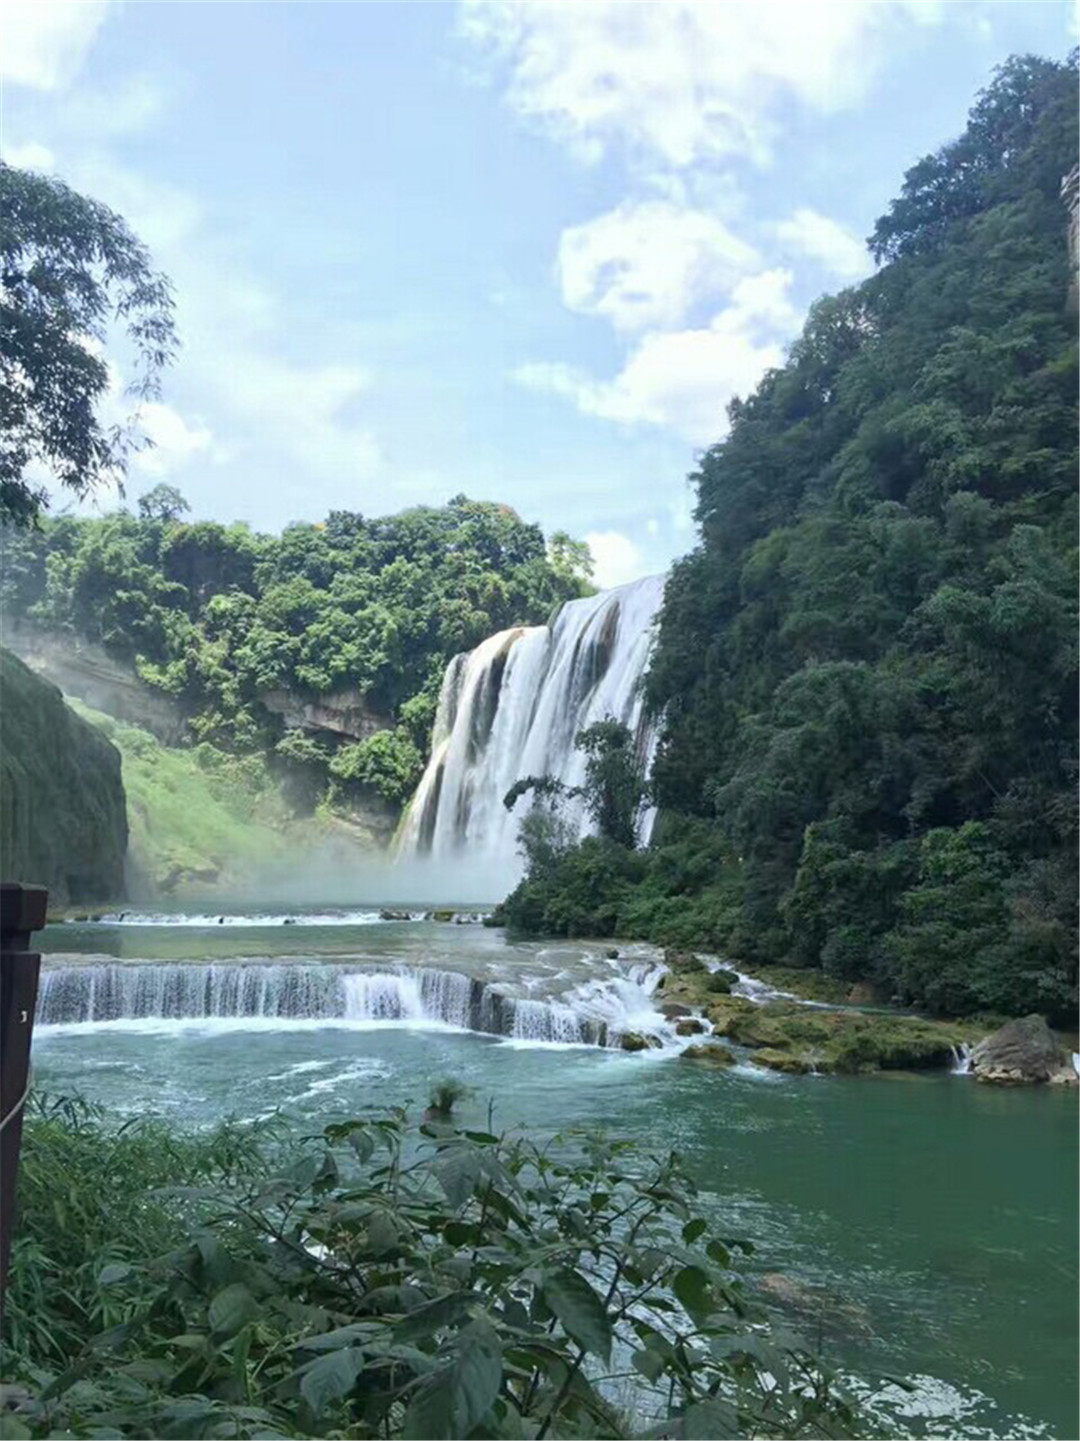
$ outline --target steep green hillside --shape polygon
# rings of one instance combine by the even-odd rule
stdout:
[[[0,648],[0,869],[5,879],[48,886],[52,905],[104,902],[124,897],[124,864],[129,835],[119,752],[103,735],[66,705],[59,689],[36,675],[8,651]]]
[[[973,109],[964,135],[915,166],[870,241],[882,268],[867,282],[816,304],[786,363],[730,409],[730,435],[704,455],[695,477],[700,546],[674,569],[667,589],[648,695],[665,728],[654,776],[662,822],[645,857],[594,841],[532,879],[506,906],[508,920],[540,915],[542,922],[707,946],[750,961],[817,966],[839,981],[871,980],[896,999],[945,1014],[974,1011],[1074,1013],[1076,994],[1076,605],[1077,345],[1061,181],[1077,156],[1077,68],[1023,56],[1003,66]]]
[[[165,747],[152,735],[73,701],[71,706],[109,738],[122,757],[130,836],[129,863],[133,887],[147,894],[173,895],[214,886],[231,892],[286,862],[291,850],[327,841],[334,831],[333,822],[293,821],[275,783],[260,760],[225,757],[208,744],[186,749]]]

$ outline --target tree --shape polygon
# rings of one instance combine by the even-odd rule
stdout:
[[[145,520],[155,520],[163,524],[174,524],[180,520],[181,515],[190,513],[190,506],[178,489],[168,484],[160,483],[138,499],[139,516]]]
[[[573,540],[567,532],[561,530],[555,532],[549,537],[547,550],[548,560],[555,573],[580,586],[583,593],[591,589],[595,565],[588,542]]]
[[[579,731],[574,743],[586,756],[585,779],[582,785],[571,787],[551,776],[521,778],[509,789],[504,798],[504,805],[511,811],[522,794],[532,793],[548,807],[554,807],[564,799],[582,799],[601,839],[629,849],[636,847],[639,814],[648,789],[631,732],[624,724],[609,717]],[[526,858],[532,859],[527,847]]]
[[[100,203],[77,194],[60,180],[21,171],[0,161],[0,516],[24,525],[33,523],[47,503],[47,489],[26,477],[30,467],[44,467],[79,497],[107,479],[122,479],[131,450],[149,443],[138,434],[138,403],[159,395],[159,373],[173,358],[177,344],[170,282],[153,268],[150,255],[122,218]],[[135,356],[135,375],[128,392],[135,403],[135,412],[123,424],[111,424],[99,411],[110,384],[109,365],[100,350],[113,323],[122,324]]]

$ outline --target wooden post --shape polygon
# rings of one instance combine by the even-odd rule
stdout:
[[[0,1129],[0,1313],[6,1286],[14,1213],[17,1175],[24,1107],[28,1090],[30,1050],[39,979],[40,954],[29,952],[30,935],[45,926],[47,891],[42,887],[5,883],[0,886]]]

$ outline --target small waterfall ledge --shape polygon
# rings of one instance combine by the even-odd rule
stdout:
[[[652,649],[654,622],[662,603],[666,576],[652,576],[563,606],[551,626],[511,629],[492,636],[470,653],[455,657],[445,671],[427,767],[402,823],[397,842],[397,857],[507,861],[513,855],[518,824],[528,802],[523,799],[512,814],[502,804],[503,796],[517,780],[529,775],[551,775],[571,787],[584,779],[584,759],[573,743],[579,730],[610,715],[630,728],[645,766],[651,765],[656,735],[644,716],[641,685]],[[582,835],[588,827],[581,805],[569,810]],[[654,815],[649,810],[641,816],[642,839],[647,841]]]
[[[502,984],[450,971],[428,968],[361,969],[330,964],[219,963],[120,963],[52,967],[42,970],[38,1009],[38,1027],[158,1020],[184,1022],[257,1019],[266,1022],[387,1023],[438,1025],[529,1043],[617,1047],[627,1032],[647,1031],[664,1046],[682,1046],[669,1022],[656,1010],[652,996],[664,968],[649,962],[629,966],[625,973],[585,982],[556,997],[542,998],[510,994]]]

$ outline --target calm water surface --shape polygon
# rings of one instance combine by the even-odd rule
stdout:
[[[724,1072],[703,1071],[668,1051],[643,1054],[502,1040],[427,1022],[152,1017],[40,1028],[33,1043],[38,1085],[54,1093],[78,1091],[119,1115],[156,1114],[194,1125],[284,1110],[304,1125],[402,1101],[425,1104],[432,1079],[452,1074],[473,1089],[461,1119],[479,1124],[493,1101],[495,1125],[547,1132],[571,1124],[599,1125],[652,1147],[681,1149],[716,1213],[757,1246],[756,1266],[775,1290],[812,1285],[837,1298],[818,1340],[828,1360],[858,1373],[904,1375],[916,1389],[909,1395],[886,1391],[878,1403],[883,1435],[1073,1437],[1077,1426],[1077,1096],[1059,1089],[997,1090],[958,1077],[786,1078],[741,1065]],[[315,925],[298,922],[180,924],[64,925],[44,933],[50,969],[107,957],[129,961],[323,960],[376,969],[433,967],[498,981],[521,995],[573,995],[588,976],[612,977],[601,946],[507,946],[500,933],[478,927],[325,915]]]

